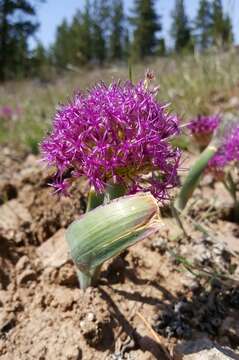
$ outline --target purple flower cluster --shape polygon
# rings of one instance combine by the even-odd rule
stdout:
[[[133,193],[139,191],[150,191],[159,199],[167,198],[168,190],[177,185],[177,172],[181,154],[179,150],[171,145],[169,139],[179,133],[179,122],[176,116],[169,115],[165,105],[159,104],[156,100],[154,91],[145,88],[143,81],[134,86],[130,81],[123,83],[114,83],[108,86],[103,83],[97,85],[91,90],[85,94],[81,93],[76,94],[72,102],[59,108],[55,116],[51,134],[42,142],[41,147],[44,159],[51,166],[56,166],[55,185],[56,191],[65,191],[74,177],[85,176],[97,192],[103,192],[109,182],[122,183],[126,188],[128,193]]]
[[[14,113],[12,108],[8,106],[2,106],[4,107],[0,108],[0,117],[4,119],[11,119],[13,117],[13,113]]]
[[[209,135],[213,133],[214,131],[218,126],[220,122],[220,118],[218,115],[208,116],[203,116],[199,115],[198,117],[194,119],[189,123],[188,128],[193,135],[205,135],[203,134]]]
[[[0,108],[0,118],[4,119],[5,120],[10,120],[19,116],[20,114],[20,110],[19,108],[13,109],[12,107],[5,105]]]
[[[208,166],[210,170],[223,170],[223,168],[232,162],[237,161],[239,161],[239,126],[238,126],[232,130],[230,134],[226,138],[224,142],[215,155],[209,162]]]
[[[232,131],[232,132],[227,141],[225,150],[228,161],[228,162],[235,161],[239,161],[239,126]]]

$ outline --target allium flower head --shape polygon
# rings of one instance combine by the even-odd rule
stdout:
[[[10,119],[12,118],[14,113],[13,109],[9,106],[3,106],[0,110],[0,117],[2,117],[4,119]]]
[[[4,119],[5,120],[10,120],[16,118],[20,115],[20,109],[18,107],[15,109],[9,106],[5,105],[0,108],[0,118]]]
[[[225,139],[223,143],[220,147],[217,152],[214,156],[209,162],[208,169],[211,171],[221,171],[228,165],[232,162],[238,162],[239,160],[239,126],[236,126],[229,134]]]
[[[218,115],[208,116],[203,116],[199,115],[198,117],[194,119],[189,123],[188,127],[192,134],[195,135],[212,134],[214,131],[218,126],[220,122],[220,118]]]
[[[155,92],[146,88],[143,81],[134,86],[130,81],[123,83],[114,83],[108,86],[103,83],[97,85],[91,90],[85,94],[81,93],[76,94],[72,102],[59,108],[55,116],[51,134],[42,142],[41,147],[44,159],[50,165],[55,166],[57,170],[55,179],[57,190],[61,189],[60,183],[64,180],[64,191],[66,187],[66,181],[71,181],[75,177],[85,176],[97,192],[103,192],[108,182],[123,183],[129,194],[141,190],[150,191],[158,198],[163,199],[167,198],[167,191],[177,184],[177,171],[181,154],[179,150],[171,146],[169,138],[179,133],[179,125],[177,117],[168,114],[166,107],[156,101]],[[65,173],[70,173],[70,179],[65,179]]]
[[[229,137],[225,145],[225,149],[226,155],[228,162],[233,161],[239,161],[239,126],[237,127],[236,127]]]

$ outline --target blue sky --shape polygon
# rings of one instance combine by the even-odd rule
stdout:
[[[70,20],[76,11],[76,9],[83,8],[85,0],[46,0],[46,3],[38,6],[38,18],[41,25],[36,37],[46,46],[49,46],[54,40],[57,25],[59,25],[64,18]],[[170,14],[174,6],[175,0],[156,0],[156,5],[158,13],[162,16],[163,34],[170,45],[170,34],[169,34],[171,23]],[[239,0],[223,0],[224,10],[229,13],[233,22],[233,27],[236,43],[239,43]],[[195,15],[199,1],[200,0],[185,0],[186,7],[188,15],[192,19]],[[132,9],[133,0],[125,0],[125,5],[126,9]]]

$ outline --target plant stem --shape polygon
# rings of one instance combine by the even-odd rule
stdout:
[[[185,207],[188,201],[192,195],[197,185],[204,170],[207,166],[210,159],[213,157],[217,150],[217,146],[209,145],[201,154],[199,158],[196,162],[192,167],[189,173],[184,182],[180,192],[174,203],[175,208],[182,211]]]
[[[183,222],[182,222],[180,217],[179,210],[175,208],[173,204],[171,204],[171,211],[172,215],[175,219],[178,225],[182,230],[185,237],[188,238],[188,235],[184,227]]]
[[[125,187],[121,184],[115,183],[117,184],[108,184],[105,195],[108,199],[109,200],[113,200],[120,197],[125,195]]]
[[[77,268],[77,275],[79,283],[81,289],[85,290],[87,287],[91,286],[92,280],[92,279],[91,275],[80,271]]]
[[[237,187],[230,172],[229,172],[227,176],[227,179],[223,181],[223,183],[225,187],[230,194],[232,198],[234,203],[234,207],[233,211],[234,219],[235,222],[239,222],[239,203],[237,195]]]
[[[100,274],[101,268],[101,264],[94,269],[92,269],[89,273],[83,272],[77,269],[77,276],[79,281],[80,287],[80,288],[84,290],[90,286],[92,286],[96,285],[98,279]]]
[[[128,66],[128,74],[130,82],[133,83],[133,77],[132,64],[130,60],[129,59]]]
[[[93,188],[91,188],[89,192],[87,204],[87,207],[86,212],[87,212],[94,209],[95,208],[103,204],[104,198],[104,194],[97,194]]]

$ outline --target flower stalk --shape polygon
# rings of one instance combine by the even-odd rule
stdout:
[[[227,191],[228,191],[232,198],[234,206],[233,207],[233,213],[234,221],[238,223],[239,221],[239,201],[237,193],[237,187],[230,172],[229,171],[227,175],[222,181],[223,183]]]
[[[188,201],[192,195],[200,180],[200,178],[207,166],[210,159],[214,156],[217,151],[217,147],[215,145],[211,144],[201,153],[201,154],[199,158],[196,162],[192,167],[183,184],[178,196],[175,201],[174,203],[174,207],[179,210],[182,211],[185,207]]]

